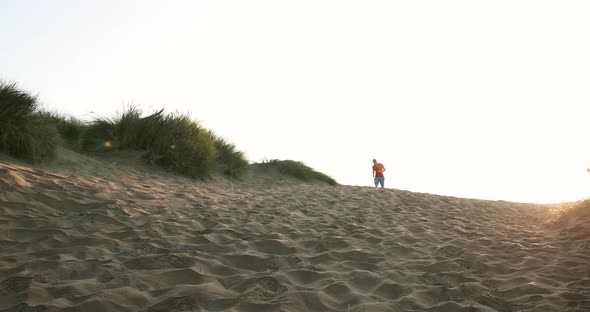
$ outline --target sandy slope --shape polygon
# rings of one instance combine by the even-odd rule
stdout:
[[[334,187],[304,184],[285,179],[276,183],[264,176],[254,176],[243,182],[196,182],[137,165],[133,158],[93,159],[66,151],[61,164],[45,169],[34,168],[11,161],[0,161],[0,311],[356,311],[590,311],[590,215],[585,211],[570,212],[559,207],[453,198],[395,190],[344,186]]]

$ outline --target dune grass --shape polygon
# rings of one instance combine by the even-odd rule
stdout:
[[[218,152],[217,156],[218,170],[228,177],[237,178],[244,176],[248,170],[250,165],[246,159],[244,153],[238,150],[236,146],[225,139],[215,134],[211,131],[208,131],[208,134]]]
[[[142,111],[136,107],[131,106],[118,116],[114,118],[99,118],[90,124],[81,135],[80,141],[82,150],[97,152],[113,149],[132,149],[145,151],[145,159],[150,163],[159,165],[167,170],[195,178],[208,178],[218,171],[230,177],[240,177],[245,173],[249,165],[242,152],[238,151],[234,145],[217,136],[211,131],[206,129],[186,115],[166,114],[163,109],[142,118]]]
[[[90,122],[83,122],[72,117],[66,117],[57,113],[40,110],[37,98],[18,88],[17,83],[7,83],[0,81],[0,151],[33,163],[43,163],[52,159],[58,146],[64,145],[72,150],[99,153],[115,149],[119,150],[130,149],[144,152],[144,158],[147,162],[160,166],[169,171],[195,178],[208,178],[219,172],[231,178],[241,178],[251,167],[243,152],[239,151],[235,145],[202,126],[187,115],[165,113],[163,109],[145,116],[139,108],[130,106],[113,118],[100,117]],[[289,160],[271,160],[256,165],[266,169],[271,169],[304,181],[316,181],[337,185],[334,179],[309,167],[301,162]]]
[[[56,129],[60,137],[62,142],[69,148],[76,150],[80,150],[79,143],[79,139],[82,133],[86,129],[86,124],[79,120],[73,117],[67,117],[55,112],[43,111],[39,111],[37,114],[43,123],[51,126]]]
[[[18,88],[17,83],[8,83],[0,81],[0,151],[5,152],[17,158],[33,163],[44,163],[50,160],[54,157],[56,148],[60,143],[59,136],[55,127],[47,122],[44,113],[39,110],[37,98]]]
[[[266,170],[275,170],[282,174],[293,177],[300,180],[310,182],[317,181],[326,183],[330,185],[338,185],[336,180],[325,174],[317,171],[302,162],[290,160],[282,160],[274,159],[265,161],[255,164],[257,166]]]
[[[102,152],[115,149],[131,149],[143,151],[146,162],[158,165],[167,170],[195,178],[208,178],[219,172],[234,179],[244,175],[249,168],[249,164],[243,153],[232,144],[190,119],[188,115],[166,114],[162,109],[144,117],[140,108],[131,106],[113,118],[97,118],[91,122],[85,122],[55,113],[40,110],[37,98],[18,88],[16,83],[0,82],[0,151],[33,163],[43,163],[52,159],[58,146],[63,145],[73,150],[91,152]]]

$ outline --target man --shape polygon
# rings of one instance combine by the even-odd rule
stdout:
[[[375,186],[376,188],[380,183],[382,188],[384,187],[384,177],[383,172],[385,171],[385,167],[380,163],[378,163],[376,159],[372,159],[374,164],[372,168]]]

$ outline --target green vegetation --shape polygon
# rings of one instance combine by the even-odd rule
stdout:
[[[19,89],[16,83],[6,83],[0,81],[0,151],[5,152],[15,157],[34,163],[42,163],[51,159],[55,154],[55,149],[60,143],[56,128],[47,122],[44,114],[38,110],[38,105],[37,98]]]
[[[231,177],[238,177],[245,173],[248,163],[242,153],[236,150],[235,146],[218,137],[211,131],[204,128],[186,115],[166,114],[161,110],[142,118],[142,113],[137,107],[130,107],[116,118],[100,118],[91,123],[82,133],[80,140],[82,150],[98,152],[113,149],[132,149],[145,151],[145,159],[150,163],[156,164],[170,171],[196,178],[205,178],[210,177],[218,170]]]
[[[313,169],[301,162],[290,160],[280,160],[274,159],[255,164],[265,170],[275,170],[283,174],[294,177],[294,178],[305,181],[315,181],[324,182],[330,185],[337,185],[337,181],[325,174],[317,171]]]
[[[41,163],[51,160],[58,146],[62,144],[73,150],[89,152],[103,152],[115,149],[131,149],[143,151],[146,162],[158,165],[167,170],[195,178],[207,178],[219,172],[233,178],[238,178],[244,175],[249,168],[249,164],[243,153],[232,144],[203,127],[186,115],[168,114],[161,110],[144,117],[140,109],[132,106],[115,118],[97,118],[93,121],[86,123],[71,117],[65,117],[56,113],[39,110],[37,98],[17,88],[17,85],[0,82],[0,152],[5,152],[18,158],[34,163]]]
[[[224,139],[216,135],[212,131],[208,131],[208,134],[218,152],[218,169],[227,176],[235,178],[243,176],[249,168],[249,164],[244,155],[243,152],[239,151],[235,145],[228,142]]]
[[[131,106],[114,118],[97,118],[89,123],[55,113],[40,110],[37,98],[18,88],[15,83],[5,83],[0,80],[0,151],[33,163],[43,163],[52,159],[58,146],[63,145],[77,151],[99,153],[115,149],[120,150],[131,149],[143,152],[145,160],[149,163],[158,165],[169,171],[195,178],[207,178],[218,172],[233,178],[242,177],[249,170],[250,166],[243,153],[225,139],[190,119],[188,115],[170,114],[160,110],[145,117],[137,107]],[[288,175],[304,181],[316,181],[337,185],[334,179],[309,167],[301,162],[286,160],[270,160],[254,166],[269,170],[275,170],[282,174]]]
[[[85,124],[83,122],[72,117],[66,117],[56,113],[44,111],[38,111],[38,115],[44,124],[50,125],[57,130],[63,142],[68,147],[75,150],[79,150],[79,139],[82,132],[85,128]]]

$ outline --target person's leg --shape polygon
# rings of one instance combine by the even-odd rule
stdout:
[[[374,182],[376,189],[378,187],[379,181],[377,177],[374,177]]]
[[[379,180],[379,184],[381,184],[381,187],[384,188],[384,177],[380,177]]]

